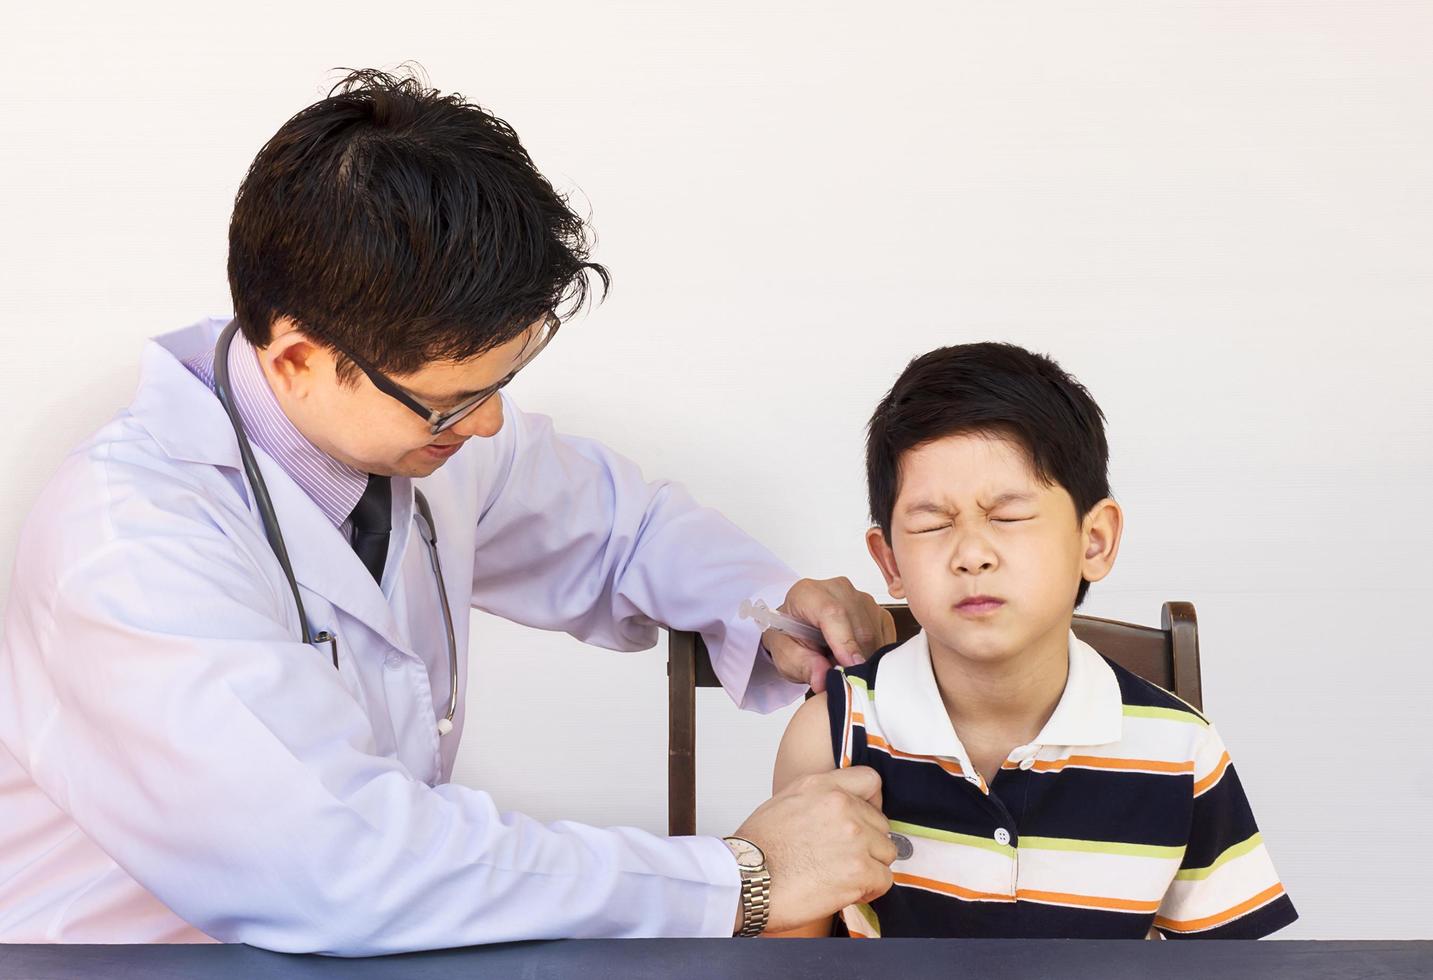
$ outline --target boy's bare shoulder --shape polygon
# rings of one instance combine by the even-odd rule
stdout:
[[[773,780],[773,793],[779,792],[793,781],[802,777],[832,770],[835,764],[831,743],[831,732],[828,717],[827,696],[824,692],[809,698],[793,715],[783,736],[778,752]]]

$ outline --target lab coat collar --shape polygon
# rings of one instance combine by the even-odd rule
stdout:
[[[148,342],[142,354],[140,384],[129,410],[131,415],[151,436],[166,455],[175,460],[239,468],[241,463],[236,441],[226,413],[215,395],[202,380],[189,371],[183,361],[213,347],[229,318],[209,318],[181,330],[154,338]]]
[[[880,726],[889,744],[903,752],[957,759],[970,773],[975,770],[951,723],[935,679],[925,631],[882,656],[877,679]],[[1066,685],[1057,706],[1031,746],[1085,746],[1110,744],[1122,737],[1123,707],[1118,681],[1111,667],[1095,650],[1071,633],[1069,637],[1069,670]]]
[[[408,649],[387,598],[396,583],[414,523],[411,480],[393,478],[394,510],[393,539],[381,589],[338,529],[278,463],[258,446],[252,447],[270,494],[297,582],[366,624],[396,647]],[[230,318],[211,318],[149,342],[141,360],[141,384],[129,412],[169,458],[243,471],[236,439],[228,417],[216,395],[182,363],[214,345]],[[243,482],[245,497],[256,524],[260,520],[247,483]],[[336,624],[314,621],[309,624],[314,631],[332,628]]]
[[[411,481],[395,476],[392,483],[395,507],[389,557],[386,564],[381,588],[337,527],[274,459],[255,446],[254,451],[265,480],[285,541],[295,577],[300,584],[357,618],[399,649],[409,649],[388,600],[401,568],[409,537],[413,533]],[[315,631],[333,628],[336,624],[313,620],[310,625]]]

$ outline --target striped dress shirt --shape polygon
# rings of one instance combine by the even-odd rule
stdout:
[[[313,445],[285,415],[262,372],[255,349],[238,333],[230,346],[228,364],[233,395],[248,437],[252,443],[273,458],[345,537],[349,536],[349,517],[367,486],[368,475],[334,459]],[[209,350],[184,362],[186,367],[209,387],[214,388],[213,351]]]

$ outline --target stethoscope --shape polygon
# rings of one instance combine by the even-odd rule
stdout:
[[[239,325],[235,319],[222,331],[215,346],[213,370],[216,394],[229,417],[235,433],[245,474],[252,491],[266,537],[282,569],[295,600],[300,621],[302,642],[309,645],[329,644],[334,669],[338,667],[338,637],[326,629],[314,634],[310,629],[301,596],[267,487],[253,453],[231,390],[228,368],[228,353]],[[458,666],[457,647],[451,612],[438,556],[435,525],[430,508],[423,494],[415,488],[415,519],[427,547],[437,583],[447,637],[450,678],[450,694],[446,715],[437,722],[438,735],[442,736],[452,732],[458,699]]]

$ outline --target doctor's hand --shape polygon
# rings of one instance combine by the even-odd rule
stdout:
[[[796,779],[755,811],[735,833],[763,849],[771,879],[766,932],[780,932],[828,918],[849,904],[869,901],[885,893],[892,885],[890,865],[898,854],[889,837],[889,823],[881,811],[880,775],[868,767],[851,767]]]
[[[761,638],[779,673],[788,680],[809,685],[816,693],[824,690],[826,673],[832,665],[831,654],[842,667],[857,664],[881,647],[897,641],[893,617],[868,594],[857,590],[847,578],[824,580],[803,579],[797,582],[788,593],[779,611],[820,629],[830,652],[820,650],[775,630],[767,630]]]

